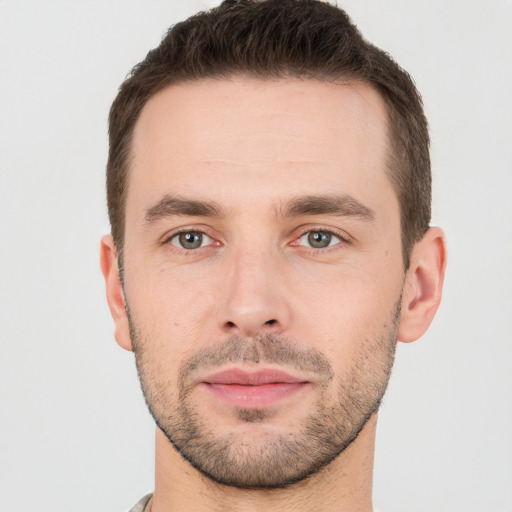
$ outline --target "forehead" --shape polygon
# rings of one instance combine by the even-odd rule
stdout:
[[[308,193],[345,193],[375,200],[383,188],[390,192],[390,184],[385,172],[388,148],[386,106],[376,91],[365,83],[334,84],[322,81],[293,79],[263,80],[237,76],[228,80],[206,80],[170,86],[152,97],[143,109],[134,131],[127,208],[135,201],[141,209],[165,193],[208,198],[214,194],[218,202],[233,200],[233,193],[264,197],[271,201],[286,193],[293,195]]]

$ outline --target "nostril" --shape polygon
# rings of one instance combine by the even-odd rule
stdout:
[[[246,320],[241,319],[243,320],[239,323],[232,321],[225,321],[224,327],[227,331],[231,333],[238,330],[248,336],[252,336],[258,333],[260,328],[265,330],[265,327],[276,326],[280,323],[275,319],[271,319],[262,323],[258,322],[252,323]]]

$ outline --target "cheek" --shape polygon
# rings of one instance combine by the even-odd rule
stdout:
[[[138,329],[151,339],[151,343],[163,350],[171,348],[176,354],[187,353],[193,349],[201,332],[204,332],[212,313],[212,292],[217,286],[203,275],[178,271],[170,266],[163,266],[159,269],[154,266],[150,269],[134,266],[131,272],[126,274],[125,286],[128,301],[132,315],[137,324]]]
[[[303,341],[321,343],[326,354],[338,359],[348,358],[360,344],[379,337],[392,324],[397,302],[400,297],[403,280],[401,272],[383,272],[376,266],[371,273],[367,269],[342,267],[338,268],[325,269],[322,276],[310,273],[307,280],[302,280],[295,286],[293,294],[297,299],[296,316],[299,334],[307,335]]]

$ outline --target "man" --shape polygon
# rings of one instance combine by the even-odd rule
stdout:
[[[429,226],[431,189],[428,130],[419,96],[409,76],[384,53],[363,40],[344,12],[324,2],[292,0],[228,1],[175,26],[123,84],[111,110],[107,192],[112,234],[101,241],[101,263],[118,344],[134,352],[144,396],[157,425],[155,490],[133,509],[156,512],[217,510],[370,511],[373,455],[377,414],[390,375],[397,341],[410,342],[424,334],[440,303],[446,257],[443,231]]]

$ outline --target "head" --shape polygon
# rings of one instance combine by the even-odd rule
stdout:
[[[160,430],[189,463],[216,483],[244,488],[281,488],[308,478],[340,458],[374,419],[391,371],[397,339],[410,342],[425,332],[439,304],[445,257],[442,233],[430,227],[430,177],[427,128],[420,99],[409,77],[387,55],[364,41],[343,12],[323,2],[283,0],[263,2],[229,2],[175,26],[123,84],[111,110],[107,190],[113,237],[102,241],[102,263],[118,344],[134,352],[145,398]]]
[[[171,28],[158,47],[149,52],[146,58],[133,69],[128,79],[123,83],[111,109],[109,130],[110,142],[107,169],[107,199],[112,232],[118,253],[122,260],[125,231],[125,207],[130,178],[130,163],[134,128],[142,110],[150,98],[169,85],[208,79],[222,79],[239,76],[248,76],[264,80],[287,78],[313,79],[333,83],[364,83],[370,85],[381,97],[386,107],[388,119],[388,147],[386,171],[398,198],[400,210],[404,267],[408,268],[411,249],[428,229],[431,215],[431,178],[428,128],[420,96],[410,76],[386,53],[364,40],[345,12],[325,2],[293,0],[245,1],[227,1],[217,8],[199,14]]]

